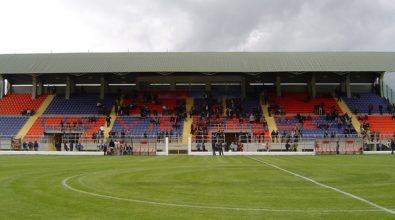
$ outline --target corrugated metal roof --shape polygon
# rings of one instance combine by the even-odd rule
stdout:
[[[47,54],[8,54],[0,55],[0,73],[7,74],[58,73],[107,73],[138,72],[299,72],[322,71],[335,72],[374,71],[380,72],[389,71],[395,71],[395,52],[191,52],[147,53],[69,53]]]

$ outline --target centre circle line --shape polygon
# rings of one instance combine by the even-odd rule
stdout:
[[[132,202],[137,203],[153,205],[161,206],[176,207],[188,208],[201,209],[222,210],[235,211],[256,211],[279,212],[312,213],[322,213],[349,212],[378,212],[381,210],[373,209],[284,209],[262,208],[241,208],[233,207],[211,206],[195,205],[160,202],[145,200],[126,198],[102,194],[86,191],[79,189],[73,187],[68,184],[68,181],[77,177],[85,176],[83,174],[73,175],[62,180],[61,185],[68,190],[76,192],[82,194],[103,198],[115,200]]]

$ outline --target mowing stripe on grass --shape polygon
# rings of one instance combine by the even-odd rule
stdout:
[[[108,195],[85,191],[80,189],[77,189],[71,186],[67,182],[70,180],[75,178],[84,176],[84,173],[79,175],[75,175],[66,178],[61,181],[62,186],[69,190],[79,193],[92,196],[97,197],[116,200],[123,201],[145,204],[164,206],[173,207],[190,208],[201,209],[224,210],[233,211],[256,211],[279,212],[302,213],[337,213],[342,212],[346,213],[359,212],[377,212],[380,210],[374,209],[283,209],[261,208],[244,208],[232,207],[210,206],[196,205],[171,203],[151,201],[147,200],[140,200],[120,197]]]
[[[357,196],[353,194],[346,192],[334,187],[329,186],[312,179],[293,172],[280,167],[262,160],[247,156],[249,158],[258,162],[290,174],[303,179],[307,181],[315,184],[324,188],[330,189],[335,191],[352,198],[367,204],[376,208],[382,211],[395,215],[395,211],[381,206],[379,205]]]

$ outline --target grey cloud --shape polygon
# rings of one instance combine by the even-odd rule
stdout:
[[[49,19],[61,22],[64,27],[55,29],[59,33],[52,33],[51,27],[37,27],[41,30],[48,30],[48,34],[43,31],[32,33],[43,42],[29,42],[29,38],[24,39],[24,46],[34,45],[33,49],[46,52],[52,49],[59,52],[76,51],[85,51],[89,48],[93,51],[124,51],[128,48],[132,51],[222,51],[299,51],[356,50],[395,51],[395,1],[391,0],[210,0],[72,0],[53,0],[51,6],[56,2],[58,7],[49,6],[44,10],[55,11],[54,15]],[[19,49],[20,42],[11,42],[0,49],[8,48]],[[37,4],[41,4],[37,9],[44,8],[48,5],[47,0],[37,0]],[[46,12],[35,11],[35,14],[41,14]],[[67,14],[71,19],[61,17]],[[56,11],[62,12],[56,17]],[[72,27],[77,27],[81,34]],[[67,46],[62,42],[69,41]],[[28,26],[30,19],[26,18]]]

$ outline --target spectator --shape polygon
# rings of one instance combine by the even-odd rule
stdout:
[[[22,147],[24,151],[28,151],[28,145],[25,140],[22,144]]]
[[[107,127],[110,127],[111,123],[111,118],[109,114],[107,114],[106,119]]]
[[[371,115],[373,110],[374,110],[374,108],[372,104],[369,104],[368,107],[368,114]]]
[[[34,145],[32,141],[29,141],[28,143],[28,147],[30,151],[34,151],[33,150]]]
[[[286,151],[289,151],[290,147],[290,143],[288,140],[285,145]]]
[[[271,133],[271,137],[273,144],[274,142],[276,133],[274,129]]]
[[[33,145],[34,151],[38,151],[39,145],[37,141],[38,140],[35,140]]]

